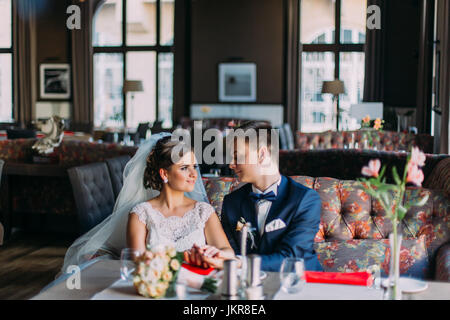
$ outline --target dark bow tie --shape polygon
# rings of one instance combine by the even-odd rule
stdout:
[[[249,194],[252,201],[256,203],[257,201],[261,200],[265,200],[273,202],[276,200],[276,196],[273,191],[271,191],[267,193],[260,193],[250,192],[250,194]]]

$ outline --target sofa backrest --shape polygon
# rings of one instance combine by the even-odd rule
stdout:
[[[363,191],[359,182],[354,180],[340,180],[332,178],[320,177],[316,178],[307,176],[290,176],[296,181],[307,187],[314,189],[319,193],[322,201],[322,207],[320,227],[315,239],[316,242],[339,240],[364,239],[386,239],[392,230],[392,225],[378,201],[374,199]],[[401,229],[405,239],[425,237],[426,245],[431,255],[441,245],[450,240],[450,202],[441,191],[414,187],[408,187],[406,192],[405,199],[411,199],[424,196],[428,194],[429,198],[423,207],[411,207],[402,222]],[[221,218],[222,204],[224,196],[243,185],[234,178],[202,178],[210,201]]]
[[[408,153],[404,152],[396,152],[369,150],[347,149],[307,150],[280,150],[279,155],[279,164],[280,172],[287,176],[298,175],[302,175],[318,177],[331,177],[343,180],[354,180],[361,176],[361,168],[366,165],[373,159],[379,159],[383,165],[387,165],[387,172],[391,172],[391,168],[395,166],[399,172],[403,172]],[[442,160],[450,157],[450,155],[440,154],[426,154],[425,166],[422,168],[425,178],[424,186],[428,187],[429,182],[428,177],[436,165]],[[386,176],[391,183],[391,175]]]

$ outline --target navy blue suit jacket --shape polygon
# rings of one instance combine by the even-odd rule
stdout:
[[[256,248],[251,249],[251,239],[247,243],[247,254],[254,253],[262,256],[262,270],[271,271],[279,271],[284,257],[299,257],[304,259],[306,270],[317,271],[323,271],[313,247],[315,236],[319,229],[321,208],[321,200],[317,192],[298,183],[288,177],[282,176],[281,182],[278,187],[277,198],[272,204],[266,220],[265,225],[276,219],[280,219],[286,224],[284,228],[269,232],[264,231],[262,238],[257,229],[255,236]],[[236,255],[240,255],[240,246],[241,232],[235,230],[237,223],[242,217],[254,227],[258,229],[256,213],[254,202],[250,199],[249,194],[252,190],[251,184],[249,183],[224,197],[221,220],[222,226]]]

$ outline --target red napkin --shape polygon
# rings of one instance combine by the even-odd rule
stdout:
[[[188,270],[197,274],[205,276],[210,274],[211,272],[215,270],[215,269],[211,267],[206,269],[201,267],[194,266],[186,263],[183,263],[182,266],[183,267]]]
[[[370,286],[372,285],[373,279],[372,275],[368,272],[353,272],[349,273],[331,272],[325,272],[305,271],[306,282],[313,283],[319,283],[342,284],[353,285]]]

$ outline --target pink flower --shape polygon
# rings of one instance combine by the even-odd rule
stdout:
[[[368,166],[364,166],[362,169],[362,174],[368,176],[378,177],[378,175],[381,165],[381,163],[379,159],[374,159],[376,160],[370,160]]]
[[[367,116],[362,119],[362,120],[364,124],[368,124],[370,121],[371,120],[369,115],[365,115]]]
[[[406,181],[415,184],[415,185],[420,187],[424,179],[424,175],[422,171],[416,164],[410,163],[408,164],[407,177]]]
[[[374,123],[374,129],[379,130],[382,126],[382,120],[379,118],[377,118]]]
[[[425,165],[426,157],[424,153],[420,151],[421,150],[417,147],[413,147],[411,153],[410,163],[411,163],[414,165],[422,167]]]

